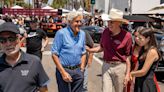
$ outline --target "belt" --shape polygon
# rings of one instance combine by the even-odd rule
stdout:
[[[80,67],[80,65],[76,65],[74,66],[63,66],[64,68],[72,70],[76,69]]]
[[[119,61],[104,61],[105,63],[112,64],[116,64],[114,65],[118,64],[121,64],[123,62]]]

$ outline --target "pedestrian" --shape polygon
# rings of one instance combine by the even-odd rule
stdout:
[[[138,69],[138,60],[139,52],[141,48],[139,45],[135,43],[135,41],[134,42],[134,45],[133,43],[132,50],[131,63],[131,71],[134,71]],[[134,92],[134,90],[135,78],[133,78],[130,82],[129,80],[127,87],[127,91],[125,92]],[[133,33],[134,37],[133,38],[137,35],[140,34],[136,31],[144,28],[145,27],[138,27]],[[134,39],[132,40],[136,40]]]
[[[0,45],[2,49],[4,54],[0,57],[0,80],[1,78],[0,85],[0,92],[41,92],[48,92],[47,86],[49,79],[42,66],[39,58],[33,55],[28,54],[24,52],[20,49],[20,33],[18,28],[15,24],[10,22],[7,22],[1,25],[0,26]]]
[[[82,92],[83,88],[83,80],[84,78],[83,71],[84,73],[86,55],[85,44],[85,34],[80,28],[82,24],[82,14],[79,12],[70,12],[68,15],[67,20],[68,18],[68,26],[59,30],[56,34],[53,42],[51,50],[52,52],[52,56],[53,60],[56,65],[56,76],[58,87],[59,92]]]
[[[27,32],[25,28],[24,27],[24,20],[21,18],[18,19],[18,24],[17,25],[19,29],[21,37],[21,44],[20,42],[22,48],[23,47],[25,46],[25,40],[27,36]]]
[[[133,70],[130,74],[131,78],[136,77],[135,80],[134,92],[157,92],[157,88],[156,84],[154,80],[154,72],[157,65],[158,61],[160,58],[160,52],[158,50],[156,40],[154,34],[154,30],[151,28],[143,28],[139,30],[137,30],[138,34],[135,37],[135,41],[140,47],[141,45],[141,50],[139,51],[138,62],[139,60],[138,64],[139,62],[138,70],[134,71]]]
[[[87,52],[86,53],[86,60],[84,73],[84,77],[83,88],[83,92],[88,92],[88,69],[91,65],[93,57],[93,53]],[[93,48],[94,44],[93,40],[90,35],[88,31],[86,30],[82,30],[85,32],[86,38],[86,46],[90,47],[88,48]]]
[[[130,66],[130,60],[132,45],[132,38],[130,33],[125,30],[121,28],[121,24],[127,23],[129,22],[125,19],[123,19],[123,12],[117,9],[112,8],[110,11],[109,16],[104,20],[108,21],[108,28],[105,29],[103,33],[101,38],[100,45],[96,47],[89,49],[90,48],[85,48],[90,52],[99,52],[103,51],[104,56],[103,57],[104,60],[102,68],[102,88],[103,92],[123,92],[124,88],[125,87],[126,87],[128,80],[129,82]]]
[[[33,54],[37,56],[42,60],[42,53],[45,49],[48,44],[48,41],[49,43],[48,37],[45,31],[39,28],[38,24],[36,20],[31,20],[30,25],[30,30],[27,30],[27,35],[28,33],[26,40],[26,48],[27,48],[26,52],[30,54]]]

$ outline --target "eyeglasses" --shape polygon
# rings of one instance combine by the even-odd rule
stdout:
[[[0,43],[4,44],[5,43],[8,41],[11,42],[15,42],[17,39],[17,37],[5,37],[7,38],[4,37],[0,37]]]

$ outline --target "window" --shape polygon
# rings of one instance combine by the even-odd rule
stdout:
[[[161,0],[160,3],[161,4],[163,4],[164,2],[164,0]]]

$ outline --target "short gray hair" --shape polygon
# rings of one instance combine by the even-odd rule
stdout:
[[[71,21],[78,16],[82,16],[82,13],[77,11],[73,11],[69,13],[68,12],[67,19],[69,21]]]

